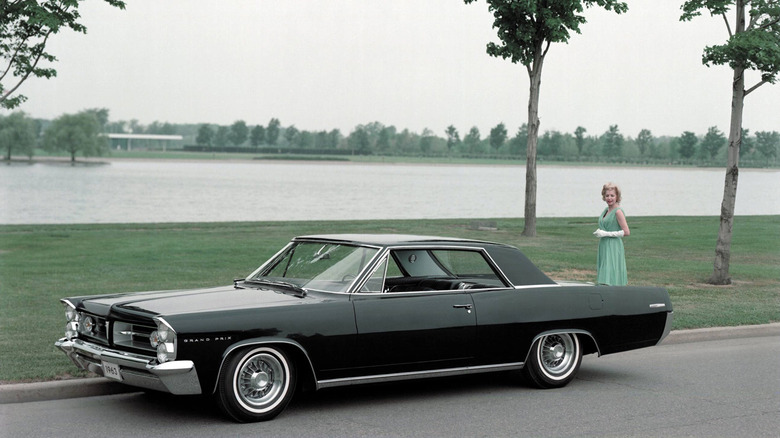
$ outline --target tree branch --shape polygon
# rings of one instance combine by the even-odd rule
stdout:
[[[46,42],[52,31],[50,29],[44,37],[39,49],[35,55],[35,60],[25,73],[20,79],[14,87],[9,90],[5,91],[3,95],[0,98],[0,102],[3,102],[17,90],[26,79],[30,76],[37,66],[44,52]],[[9,66],[10,69],[10,63]]]
[[[745,97],[753,91],[758,88],[764,84],[770,82],[767,80],[762,80],[750,88],[745,91],[744,95]]]
[[[721,14],[724,20],[728,33],[730,38],[734,36],[733,35],[730,24],[729,23],[727,17],[725,13],[724,13],[722,14]]]

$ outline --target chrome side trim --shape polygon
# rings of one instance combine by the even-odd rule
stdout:
[[[649,306],[651,309],[660,308],[665,308],[666,306],[666,304],[664,303],[652,303],[654,304],[650,304]]]
[[[548,284],[526,285],[522,285],[514,286],[515,291],[516,290],[527,289],[548,288],[552,288],[563,287],[559,284],[555,283],[553,284]]]
[[[525,362],[517,362],[504,364],[479,366],[464,367],[435,370],[376,375],[364,376],[359,377],[322,380],[317,380],[317,390],[332,387],[346,386],[370,383],[390,382],[394,381],[438,377],[472,374],[503,371],[517,370],[523,368]]]

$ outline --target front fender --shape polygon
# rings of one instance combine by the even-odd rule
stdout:
[[[308,384],[316,382],[316,376],[312,362],[307,352],[303,346],[297,342],[289,338],[269,337],[261,337],[245,339],[235,343],[226,348],[222,355],[211,393],[215,393],[222,373],[224,365],[229,356],[234,352],[244,348],[262,345],[277,345],[282,346],[286,353],[290,354],[298,370],[298,375],[304,377],[304,383]]]

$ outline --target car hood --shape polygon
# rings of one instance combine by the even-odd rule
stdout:
[[[282,306],[301,304],[319,300],[311,296],[303,297],[267,288],[236,288],[232,286],[225,286],[212,288],[187,290],[154,291],[125,294],[107,295],[85,298],[82,304],[87,311],[99,315],[105,316],[113,309],[121,311],[139,312],[157,315],[170,315],[219,311],[238,309],[259,308]]]

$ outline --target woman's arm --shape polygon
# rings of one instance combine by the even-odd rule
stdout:
[[[630,235],[630,230],[627,224],[627,222],[624,214],[621,208],[616,211],[616,218],[619,226],[620,226],[624,233],[624,237],[626,237]]]

